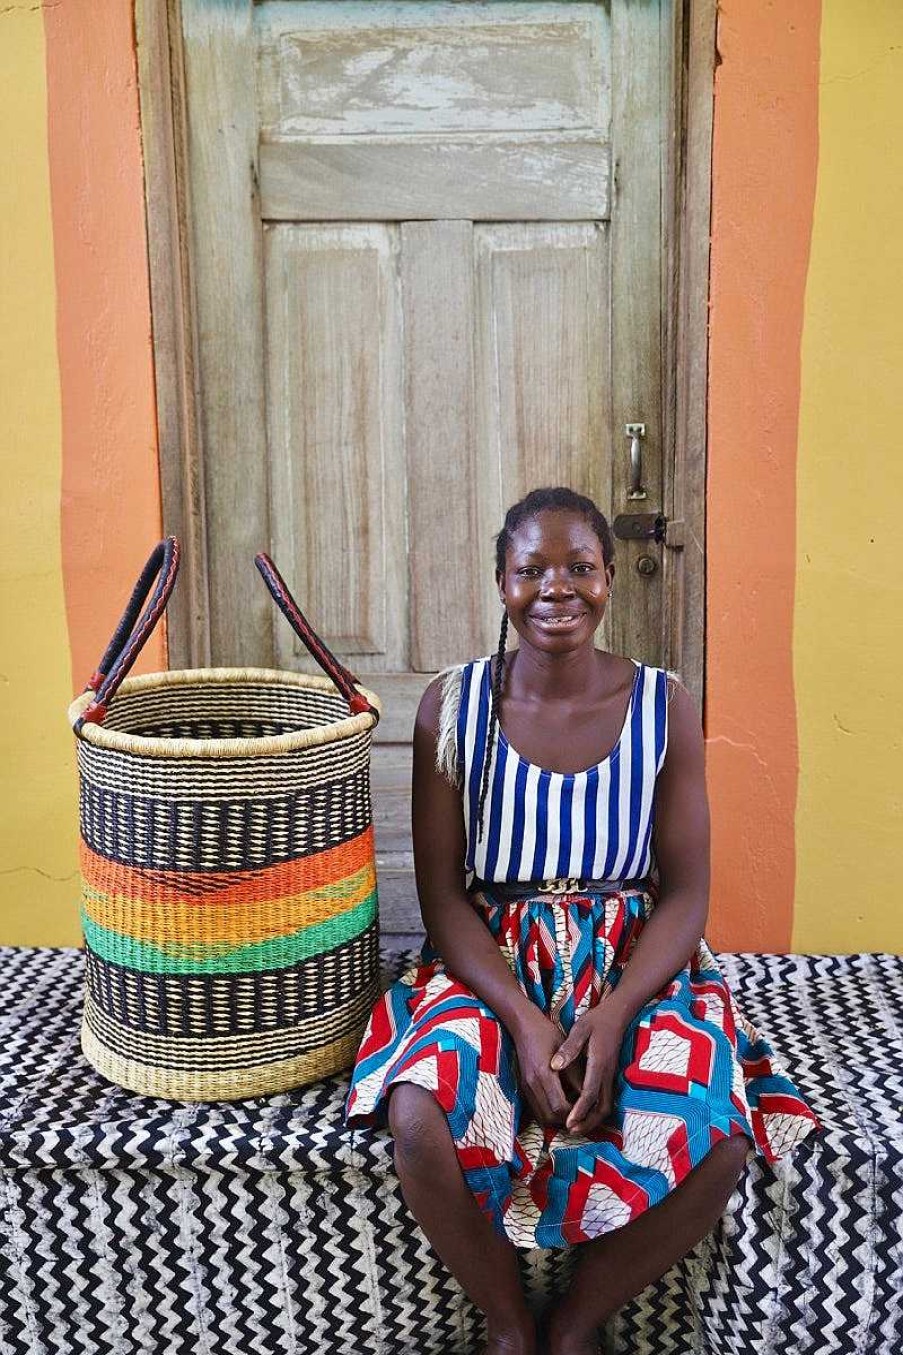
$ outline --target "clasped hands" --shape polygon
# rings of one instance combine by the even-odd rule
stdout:
[[[538,1008],[515,1042],[523,1092],[540,1124],[566,1129],[569,1133],[591,1136],[612,1113],[613,1091],[626,1024],[604,1000],[578,1017],[567,1036]]]

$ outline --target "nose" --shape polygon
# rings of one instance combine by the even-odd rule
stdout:
[[[550,570],[544,575],[542,583],[542,596],[547,597],[572,596],[574,591],[572,580],[569,571],[565,569],[560,571]]]

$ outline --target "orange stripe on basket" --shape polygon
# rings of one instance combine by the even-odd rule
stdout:
[[[102,857],[81,842],[81,869],[85,883],[98,891],[123,898],[167,904],[214,905],[261,902],[292,896],[339,882],[363,868],[374,856],[373,829],[371,825],[360,834],[344,843],[316,854],[256,870],[225,872],[189,872],[128,866]]]
[[[375,868],[372,861],[343,881],[292,895],[260,901],[232,900],[229,905],[208,910],[198,932],[198,912],[192,903],[183,901],[162,903],[157,900],[124,899],[98,891],[87,893],[83,899],[83,913],[97,924],[120,937],[129,936],[142,941],[154,940],[165,929],[168,943],[179,941],[202,943],[207,946],[225,942],[232,946],[252,944],[295,933],[353,910],[370,897],[376,886]]]

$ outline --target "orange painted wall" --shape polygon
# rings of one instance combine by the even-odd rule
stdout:
[[[770,951],[790,950],[794,902],[798,750],[792,652],[796,546],[796,464],[800,386],[800,351],[818,155],[819,0],[798,0],[792,5],[723,0],[718,11],[713,167],[707,515],[706,737],[713,834],[713,881],[709,939],[716,948]]]
[[[57,339],[62,407],[61,537],[73,691],[82,690],[103,652],[131,588],[161,528],[150,307],[134,21],[131,0],[105,0],[102,23],[91,0],[70,0],[44,9],[48,100],[48,139],[57,301]],[[166,667],[163,633],[153,637],[134,668],[137,673]]]

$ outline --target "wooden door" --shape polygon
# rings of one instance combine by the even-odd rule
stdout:
[[[668,451],[672,372],[665,349],[666,245],[673,22],[666,0],[394,4],[309,0],[180,0],[186,138],[183,172],[194,319],[200,488],[206,568],[197,604],[209,615],[209,661],[311,668],[311,662],[272,607],[251,563],[256,550],[268,548],[319,632],[385,703],[374,752],[374,792],[383,927],[405,931],[416,925],[409,829],[410,735],[418,696],[439,667],[495,649],[500,611],[493,580],[493,540],[507,505],[533,486],[563,482],[592,495],[607,514],[658,513],[674,499]],[[599,643],[647,661],[675,663],[668,598],[673,594],[674,552],[653,541],[618,543],[616,607]],[[629,423],[643,423],[643,499],[630,499]]]

